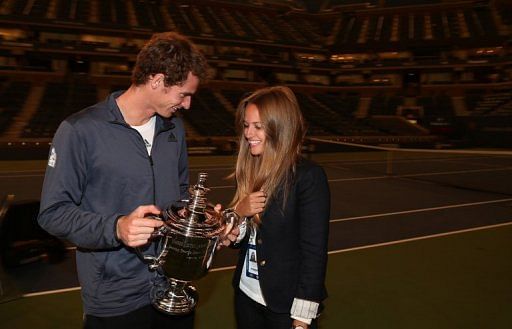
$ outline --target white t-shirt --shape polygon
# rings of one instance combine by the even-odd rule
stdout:
[[[146,123],[142,125],[138,126],[130,126],[139,132],[143,139],[146,146],[147,151],[150,156],[154,137],[155,130],[156,116],[152,116],[150,120]]]

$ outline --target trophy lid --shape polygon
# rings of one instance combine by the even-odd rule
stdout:
[[[208,204],[206,196],[210,189],[206,185],[208,174],[204,172],[199,172],[197,184],[189,188],[190,199],[175,202],[168,208],[164,212],[164,217],[165,223],[171,230],[178,231],[177,233],[184,234],[188,236],[196,236],[209,237],[218,235],[224,228],[221,214],[216,212],[211,205]]]

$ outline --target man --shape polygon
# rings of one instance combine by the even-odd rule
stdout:
[[[149,271],[147,266],[138,258],[133,248],[147,244],[151,233],[163,223],[151,218],[170,202],[187,197],[188,177],[188,165],[184,126],[173,114],[181,108],[188,109],[200,82],[207,77],[207,66],[204,56],[189,40],[176,33],[161,33],[154,35],[139,53],[132,75],[132,85],[124,92],[114,92],[104,101],[75,114],[63,121],[54,136],[43,186],[39,220],[40,225],[52,234],[76,244],[78,276],[82,288],[85,328],[193,328],[193,316],[169,316],[158,312],[150,304],[150,288],[163,279],[157,273]]]

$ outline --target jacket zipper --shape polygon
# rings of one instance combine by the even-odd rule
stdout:
[[[151,171],[152,179],[152,204],[156,204],[156,185],[154,169],[154,163],[151,154],[148,154],[148,159]],[[147,150],[145,141],[143,136],[135,129],[127,125],[126,125],[128,128],[134,130],[140,138],[142,142],[144,149],[144,150],[147,154]],[[153,141],[153,144],[152,149],[153,149],[155,145],[154,144],[157,135],[155,134]]]
[[[154,165],[152,157],[149,153],[148,156],[148,157],[151,169],[152,177],[153,195],[153,204],[156,204],[156,186],[154,170]]]
[[[148,157],[150,164],[152,176],[153,188],[153,204],[157,205],[156,204],[156,185],[154,169],[154,163],[151,154],[148,154]],[[157,138],[163,131],[161,130],[156,130],[154,135],[153,140],[152,150],[155,149]],[[144,141],[143,139],[143,143],[145,144]]]
[[[152,194],[153,204],[156,204],[156,185],[154,169],[154,163],[151,154],[148,154],[148,158],[151,170],[152,178]],[[139,135],[142,142],[145,150],[147,154],[147,152],[146,147],[144,139],[140,133],[135,129],[131,127],[125,123],[119,122],[115,122],[113,123],[119,124],[133,130]],[[163,131],[161,129],[160,131],[156,131],[153,140],[153,145],[152,149],[154,148],[157,136]]]

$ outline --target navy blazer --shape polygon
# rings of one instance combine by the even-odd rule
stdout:
[[[321,167],[305,159],[301,159],[297,165],[296,172],[284,211],[282,207],[283,192],[278,193],[268,203],[262,217],[262,221],[257,232],[256,245],[260,286],[268,308],[273,312],[289,314],[294,298],[298,298],[321,303],[327,296],[325,285],[325,280],[327,261],[327,251],[330,211],[330,193],[326,174]],[[240,245],[241,249],[233,280],[234,289],[239,289],[239,283],[246,253],[249,234],[249,230]]]

